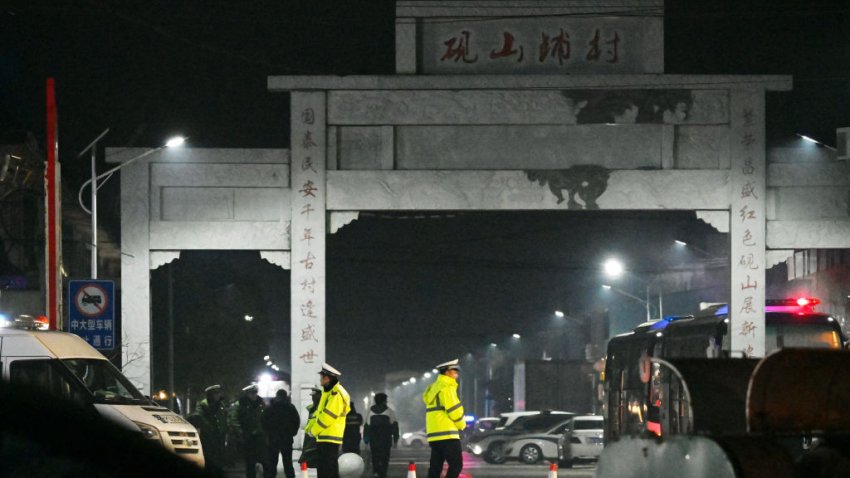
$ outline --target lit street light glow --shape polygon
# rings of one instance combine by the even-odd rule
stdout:
[[[620,261],[616,259],[610,258],[603,263],[603,268],[606,275],[610,277],[619,277],[624,271],[624,266]]]
[[[412,377],[408,380],[412,383],[416,383],[417,381],[418,380],[414,377]]]
[[[806,142],[812,143],[820,146],[824,147],[833,151],[836,151],[836,148],[823,143],[823,142],[817,140],[808,136],[798,133],[796,135]]]
[[[674,242],[679,245],[684,246],[688,245],[687,244],[686,242],[679,240],[675,240]]]
[[[556,317],[561,318],[562,318],[565,316],[564,312],[560,310],[556,310],[554,313]]]
[[[253,321],[254,317],[250,315],[246,315],[245,314],[244,319],[247,322],[249,322]]]
[[[183,145],[185,142],[186,137],[180,136],[176,136],[171,138],[166,142],[165,146],[168,148],[178,147]]]
[[[609,290],[611,289],[611,286],[606,284],[602,284],[604,285],[600,286],[604,289]]]
[[[515,339],[517,339],[521,338],[521,335],[517,333],[515,333],[511,336]]]

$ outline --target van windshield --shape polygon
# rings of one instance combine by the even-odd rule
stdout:
[[[148,403],[145,398],[109,361],[93,359],[62,359],[61,361],[85,387],[94,399],[94,403],[107,404],[129,404]]]

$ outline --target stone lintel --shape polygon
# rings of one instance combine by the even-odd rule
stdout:
[[[558,181],[559,172],[555,170],[549,180],[529,180],[529,173],[522,171],[329,171],[327,176],[328,186],[327,209],[335,211],[429,210],[566,210],[570,208],[567,182]],[[607,181],[607,188],[596,200],[600,209],[608,210],[650,209],[654,210],[725,209],[729,204],[729,171],[693,171],[659,170],[648,171],[614,170]],[[564,200],[559,202],[554,190],[559,190]],[[571,173],[566,170],[563,177],[566,181]],[[585,202],[587,198],[576,197]],[[585,208],[580,204],[573,207]]]
[[[602,2],[589,2],[585,0],[515,0],[508,2],[480,1],[444,1],[396,1],[396,17],[435,18],[492,17],[554,16],[561,15],[598,15],[621,16],[626,12],[630,15],[647,16],[664,16],[664,0],[617,0]]]
[[[837,161],[828,163],[776,163],[768,165],[767,174],[768,187],[806,187],[829,186],[850,186],[850,163]]]
[[[523,89],[718,89],[764,89],[770,91],[791,91],[793,78],[789,75],[681,75],[635,74],[631,75],[450,75],[344,76],[268,76],[267,81],[268,90],[275,92],[323,90],[446,90]]]
[[[767,221],[767,247],[771,249],[844,249],[850,248],[850,220],[778,220],[776,221]]]
[[[162,149],[145,157],[142,161],[151,162],[176,163],[275,163],[290,164],[290,151],[286,149],[280,149],[254,148],[250,149],[240,148],[202,148],[179,147]],[[105,148],[106,163],[123,163],[152,150],[151,148]]]

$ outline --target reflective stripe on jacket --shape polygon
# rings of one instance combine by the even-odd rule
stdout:
[[[342,444],[346,420],[346,416],[350,410],[350,398],[348,393],[339,382],[329,391],[323,391],[321,400],[314,416],[314,422],[309,431],[316,437],[317,442],[326,442],[338,444]]]
[[[457,390],[458,385],[455,379],[441,374],[426,390],[422,397],[426,407],[426,432],[428,441],[432,442],[451,439],[460,439],[460,431],[464,429],[466,425],[464,418],[464,410],[458,397]]]

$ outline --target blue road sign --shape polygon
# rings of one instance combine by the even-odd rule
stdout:
[[[114,281],[93,279],[91,280],[70,280],[69,285],[69,295],[68,306],[69,312],[68,331],[78,335],[98,350],[113,350],[115,346],[114,288]]]

